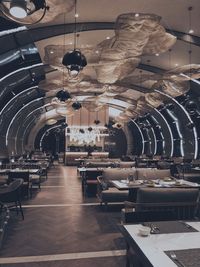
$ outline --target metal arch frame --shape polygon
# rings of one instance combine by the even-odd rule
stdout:
[[[0,117],[6,108],[13,100],[21,95],[26,92],[30,90],[40,88],[37,86],[32,86],[34,87],[30,87],[22,91],[14,96],[13,98],[9,100],[0,112]]]
[[[157,149],[157,141],[155,133],[153,126],[151,126],[151,129],[152,133],[154,137],[154,142],[155,144],[154,151],[153,155],[156,155]],[[147,118],[146,120],[150,125],[152,125],[151,124]]]
[[[41,137],[40,140],[39,144],[40,148],[41,151],[42,143],[42,142],[46,134],[46,132],[51,131],[53,129],[58,128],[61,126],[59,125],[55,125],[57,126],[53,126],[45,131]]]
[[[33,110],[29,113],[27,117],[26,116],[22,126],[25,125],[26,122],[29,117],[30,116],[35,112],[39,110],[39,109],[43,109],[48,106],[50,106],[50,104],[46,104]]]
[[[7,129],[6,136],[6,146],[8,146],[8,139],[9,133],[11,126],[15,119],[18,115],[19,113],[23,111],[23,108],[24,110],[27,106],[36,101],[42,100],[44,98],[42,97],[35,99],[31,101],[22,107],[15,115],[12,119]]]
[[[27,27],[25,26],[18,26],[20,27],[10,29],[8,30],[4,30],[0,32],[0,37],[14,33],[25,31],[27,31]]]
[[[166,125],[168,129],[170,134],[171,144],[171,150],[170,157],[172,157],[174,152],[174,147],[173,138],[173,134],[171,129],[170,126],[167,121],[163,115],[158,109],[154,108],[154,112],[155,110],[162,118]],[[165,140],[164,141],[165,143]]]
[[[142,132],[140,128],[137,123],[133,120],[131,118],[131,122],[133,122],[138,129],[140,133],[142,140],[142,150],[141,154],[144,154],[144,146],[145,148],[144,144],[145,140],[144,142],[144,137]]]
[[[184,157],[183,141],[183,136],[180,130],[179,123],[179,121],[177,117],[175,116],[174,115],[169,109],[166,109],[167,114],[173,119],[173,122],[172,123],[176,125],[176,130],[178,134],[178,136],[180,139],[180,147],[181,157]],[[175,138],[174,141],[176,140]]]
[[[164,93],[157,90],[154,91],[158,91],[157,92],[164,95],[171,99],[171,100],[179,106],[187,117],[190,122],[193,123],[193,121],[190,116],[186,109],[185,109],[183,105],[182,105],[174,98]],[[197,159],[198,153],[198,137],[196,127],[194,123],[193,132],[194,136],[195,144],[194,159]]]
[[[155,117],[154,115],[150,114],[151,117],[154,121],[156,125],[155,126],[156,128],[158,124],[159,126],[159,123]],[[162,150],[164,147],[164,143],[163,145],[164,139],[164,138],[162,130],[159,131],[161,138],[162,136]],[[156,140],[156,145],[158,141],[159,141],[156,136],[156,135],[155,133]],[[155,155],[157,154],[158,144],[157,147]],[[153,125],[152,127],[154,128]],[[155,132],[155,130],[153,131]]]
[[[28,70],[32,68],[40,66],[44,66],[44,64],[42,63],[36,63],[38,64],[34,64],[26,67],[20,68],[12,72],[11,72],[3,77],[1,79],[0,77],[0,82],[1,82],[10,76],[23,70]]]
[[[26,133],[31,124],[35,121],[35,118],[33,118],[29,123],[25,129],[23,134],[22,137],[22,151],[25,151],[24,147],[25,149],[25,146],[24,141],[27,134]]]
[[[27,91],[34,89],[36,89],[39,87],[37,86],[33,86],[35,87],[31,87],[27,89],[26,89],[13,97],[6,105],[4,108],[4,109],[3,108],[1,113],[0,111],[0,116],[1,114],[4,110],[9,103],[15,98],[16,98],[21,94],[22,94]],[[16,132],[15,139],[15,150],[17,146],[18,134],[19,130],[21,126],[19,125]],[[40,109],[45,106],[45,105],[40,107],[36,109],[35,108],[30,114],[29,112],[28,116],[32,114],[31,113],[33,113],[37,110]],[[25,124],[26,120],[28,117],[25,117],[25,121],[24,121],[22,126]],[[28,105],[33,101],[31,101],[26,104]],[[33,100],[39,99],[37,98]]]
[[[24,127],[27,123],[28,119],[27,121],[25,117],[25,121],[23,121],[23,124],[18,126],[15,137],[15,149],[17,152],[17,141],[21,139],[22,139],[19,134],[19,133],[21,129],[21,127]],[[32,122],[38,117],[34,117],[32,121],[30,122]],[[26,126],[24,130],[25,133],[26,129],[28,126]],[[28,124],[30,123],[29,121]]]
[[[24,140],[26,136],[25,135],[25,134],[27,131],[29,127],[37,117],[32,114],[34,114],[34,112],[39,111],[37,110],[45,108],[48,104],[42,106],[38,108],[37,108],[32,111],[28,115],[25,119],[25,121],[24,121],[22,126],[25,125],[25,124],[30,116],[33,115],[33,117],[33,118],[28,124],[24,130],[24,132],[22,138],[22,149],[24,152],[25,143],[24,145]],[[19,130],[19,128],[18,128],[16,136],[17,137]]]
[[[20,112],[21,110],[21,109],[29,106],[29,104],[31,104],[35,101],[33,100],[37,100],[39,98],[35,98],[30,101],[25,105],[21,107]],[[44,107],[42,106],[38,108],[37,108],[30,112],[32,113],[28,113],[30,114],[29,115],[34,112],[35,111],[41,108],[42,107]],[[26,118],[24,115],[25,120],[23,122],[22,126],[25,124],[27,116]],[[17,130],[16,135],[17,136],[18,131],[21,126],[20,124]],[[40,99],[42,99],[41,97]]]

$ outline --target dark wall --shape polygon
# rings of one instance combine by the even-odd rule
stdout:
[[[116,158],[123,156],[121,155],[126,155],[127,149],[127,142],[126,137],[122,129],[114,129],[114,127],[111,131],[109,136],[107,137],[105,137],[105,151],[108,151],[111,158],[112,157],[118,157]]]

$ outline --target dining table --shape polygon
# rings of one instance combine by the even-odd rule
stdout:
[[[125,239],[127,247],[126,254],[126,267],[134,266],[135,267],[200,267],[200,221],[159,221],[157,222],[146,222],[142,224],[136,224],[122,225],[120,229]],[[140,229],[144,229],[144,226],[149,228],[150,233],[144,235],[143,231]]]
[[[159,188],[200,188],[200,184],[188,181],[183,179],[167,178],[165,181],[165,179],[145,180],[140,180],[129,181],[128,179],[124,180],[125,179],[119,180],[110,180],[111,184],[119,190],[124,191],[122,190],[127,190],[129,191],[128,200],[132,201],[137,199],[136,198],[137,194],[137,190],[140,188],[148,187]]]

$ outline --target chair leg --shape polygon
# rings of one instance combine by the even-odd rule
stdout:
[[[19,203],[15,202],[16,212],[18,216],[19,211],[18,210],[18,204]]]
[[[24,220],[24,216],[21,204],[21,201],[20,200],[18,201],[20,210],[22,217],[23,221]]]

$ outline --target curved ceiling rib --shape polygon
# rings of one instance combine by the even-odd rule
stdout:
[[[168,156],[172,157],[172,156],[174,152],[174,151],[173,134],[170,126],[167,121],[163,115],[158,109],[154,108],[154,110],[155,114],[156,112],[155,117],[157,113],[158,117],[158,119],[162,124],[162,122],[164,123],[164,127],[165,127],[163,132],[165,137],[164,139],[165,141],[164,141],[165,147],[165,151],[167,147],[169,149],[169,153]],[[169,138],[165,135],[169,134]],[[167,143],[166,140],[167,140],[168,140]],[[167,154],[166,151],[165,153]]]
[[[30,32],[33,38],[34,42],[35,42],[52,37],[74,32],[74,23],[69,23],[71,24],[65,24],[53,25],[42,27],[30,29]],[[82,23],[77,23],[77,32],[87,31],[98,30],[113,30],[116,23],[112,22],[84,22]],[[192,43],[193,45],[200,46],[200,37],[192,35],[187,33],[176,31],[172,29],[166,29],[167,33],[171,33],[177,37],[178,39],[187,43]]]
[[[179,103],[176,99],[162,92],[159,92],[162,94],[166,96],[180,108],[187,118],[189,122],[193,124],[193,121],[190,116],[188,112],[184,107],[184,106]],[[193,133],[194,145],[194,159],[196,159],[198,155],[198,138],[196,126],[194,124],[194,127],[192,129]]]
[[[34,104],[38,102],[39,104],[39,101],[43,101],[43,97],[42,97],[35,99],[31,101],[25,105],[24,104],[20,110],[18,110],[18,111],[13,117],[8,126],[6,134],[6,144],[8,147],[9,143],[8,141],[11,135],[12,138],[12,132],[16,132],[16,123],[18,126],[18,122],[17,117],[21,119],[21,115],[26,116],[27,112],[26,114],[26,108],[28,108],[31,104],[35,103]],[[22,124],[23,122],[23,120],[19,120],[21,121]]]

